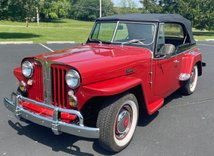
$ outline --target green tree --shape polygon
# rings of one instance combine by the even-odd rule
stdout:
[[[53,19],[62,18],[68,17],[69,12],[70,8],[70,1],[68,0],[43,0],[40,4],[40,6],[41,10],[40,8],[41,17],[44,19],[51,19],[49,20]]]
[[[166,0],[140,0],[140,1],[143,5],[143,12],[146,13],[167,13],[180,14],[188,19],[192,21],[193,26],[198,29],[202,29],[213,30],[214,28],[214,0]]]
[[[161,13],[162,9],[161,5],[159,5],[159,1],[157,0],[140,0],[140,2],[143,6],[143,13]]]
[[[192,21],[193,26],[198,29],[202,29],[213,30],[214,28],[214,1],[212,0],[202,0],[204,1],[198,0],[176,0],[178,1],[163,0],[162,3],[163,7],[162,8],[162,12],[167,13],[175,13],[183,15],[183,16]]]
[[[1,18],[12,20],[19,20],[30,19],[34,17],[35,17],[36,11],[36,7],[38,7],[39,1],[40,0],[1,0],[1,4],[0,9],[2,11],[0,11],[3,16],[3,18],[1,15]]]
[[[72,3],[70,4],[72,5],[70,14],[70,18],[84,20],[94,20],[99,17],[99,0],[71,0]],[[111,0],[102,0],[102,14],[103,16],[112,15],[113,13],[113,2],[112,4]]]

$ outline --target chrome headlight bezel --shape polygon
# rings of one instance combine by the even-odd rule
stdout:
[[[65,78],[66,84],[67,84],[69,88],[74,89],[78,88],[80,85],[80,75],[76,70],[72,69],[71,69],[67,71]]]
[[[22,75],[23,73],[24,77],[29,78],[31,78],[33,74],[34,70],[34,66],[32,62],[31,64],[31,62],[27,60],[23,62],[22,65]]]

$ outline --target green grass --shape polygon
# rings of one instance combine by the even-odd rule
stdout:
[[[193,30],[194,38],[200,41],[201,40],[210,39],[214,39],[214,31],[202,31],[194,29]]]
[[[28,28],[24,22],[22,22],[0,21],[0,41],[32,41],[37,43],[41,42],[52,41],[68,41],[85,42],[92,28],[93,24],[93,22],[85,22],[81,21],[64,19],[65,20],[60,20],[53,22],[41,22],[39,26],[35,23],[30,23]]]
[[[51,22],[41,22],[39,26],[35,23],[30,23],[28,28],[24,22],[22,22],[0,21],[0,41],[32,41],[36,43],[40,43],[48,41],[69,41],[84,42],[86,41],[93,26],[93,22],[85,22],[76,20],[64,19],[62,20],[58,20]],[[202,31],[194,29],[193,30],[195,39],[199,40],[210,39],[214,39],[214,31]]]

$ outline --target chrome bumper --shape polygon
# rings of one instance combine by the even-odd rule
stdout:
[[[46,127],[51,128],[54,134],[58,135],[62,132],[78,136],[89,138],[99,138],[99,128],[86,127],[83,123],[84,121],[83,117],[79,111],[67,109],[60,108],[55,106],[39,102],[36,101],[22,96],[14,93],[11,94],[11,99],[5,98],[4,99],[4,104],[6,108],[14,113],[17,118],[23,118],[28,120],[32,122]],[[29,111],[23,108],[19,103],[23,101],[29,102],[52,110],[53,110],[53,118],[48,118],[35,113]],[[63,112],[76,115],[79,119],[79,125],[72,124],[60,121],[59,118],[59,112]]]

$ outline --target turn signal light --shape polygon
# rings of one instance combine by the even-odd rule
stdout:
[[[68,97],[69,95],[68,100],[70,106],[73,107],[77,108],[78,101],[77,100],[76,96],[75,96],[73,91],[71,89],[68,93]]]
[[[26,92],[26,83],[23,81],[21,81],[19,87],[22,92]]]

